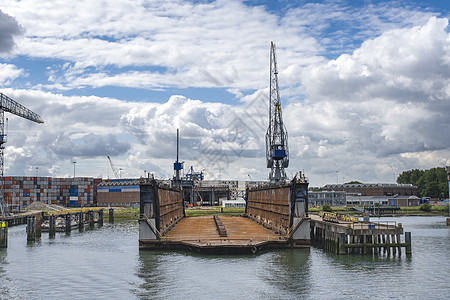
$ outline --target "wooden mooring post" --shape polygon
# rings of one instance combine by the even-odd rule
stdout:
[[[390,255],[391,251],[395,256],[397,253],[401,256],[402,248],[404,248],[406,254],[411,254],[411,232],[405,232],[404,242],[401,241],[401,236],[403,232],[402,224],[394,222],[368,222],[355,223],[343,222],[334,222],[324,221],[318,216],[311,217],[311,240],[313,245],[334,253],[341,254],[351,253],[364,254],[374,254],[376,255],[386,253]]]
[[[95,221],[94,220],[94,213],[91,209],[88,213],[89,224],[89,228],[92,229],[94,228]]]
[[[103,226],[103,216],[104,214],[103,209],[100,209],[98,212],[98,225],[99,227]]]
[[[36,233],[35,220],[35,216],[29,216],[27,219],[27,225],[26,229],[27,233],[27,241],[35,241],[36,239]]]
[[[78,218],[79,232],[83,232],[84,230],[84,225],[85,219],[83,211],[80,211],[78,214]]]
[[[72,227],[72,225],[71,220],[72,222],[71,214],[69,213],[68,212],[65,216],[65,229],[66,235],[70,235]]]
[[[56,219],[54,215],[50,215],[49,218],[49,238],[54,238],[56,233],[56,223],[55,219]]]
[[[7,248],[8,234],[8,223],[5,221],[0,221],[0,248]]]
[[[42,224],[44,216],[42,211],[42,213],[35,214],[35,220],[34,224],[35,228],[35,235],[37,239],[41,238],[42,232]]]
[[[109,210],[109,221],[110,223],[114,223],[114,210],[115,209],[111,208]]]

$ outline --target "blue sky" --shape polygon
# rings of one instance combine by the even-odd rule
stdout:
[[[68,4],[64,1],[6,0],[0,5],[0,68],[0,91],[39,113],[46,122],[41,126],[10,116],[5,166],[7,175],[71,176],[74,160],[80,176],[111,176],[106,158],[109,154],[116,165],[123,169],[124,176],[136,177],[150,171],[160,178],[171,177],[175,151],[176,128],[180,128],[182,139],[181,156],[186,166],[204,170],[208,179],[266,179],[264,136],[266,128],[270,40],[276,42],[281,97],[284,118],[289,135],[291,162],[287,172],[290,176],[303,169],[313,185],[335,183],[338,170],[338,181],[392,182],[403,170],[450,165],[450,144],[446,132],[449,128],[448,114],[450,106],[448,1],[141,1],[78,1]]]

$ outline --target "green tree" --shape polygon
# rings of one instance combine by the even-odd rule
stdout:
[[[418,182],[425,172],[425,171],[417,169],[412,169],[414,170],[405,171],[401,174],[399,175],[397,179],[397,183],[402,184],[412,184],[416,186]]]
[[[346,184],[362,184],[362,182],[356,181],[352,181],[345,183]]]
[[[438,168],[440,167],[427,170],[419,170],[417,169],[406,171],[400,174],[397,179],[397,183],[402,184],[412,184],[418,187],[419,196],[424,197],[439,198],[448,195],[448,191],[447,174],[444,168]]]
[[[420,205],[419,209],[426,212],[430,212],[431,210],[431,205],[427,203],[424,203]]]
[[[328,204],[324,204],[322,208],[324,210],[322,211],[330,212],[332,211],[332,207]]]

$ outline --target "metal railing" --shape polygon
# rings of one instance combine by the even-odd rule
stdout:
[[[378,222],[367,222],[353,223],[346,225],[354,229],[358,230],[367,229],[376,229],[380,230],[387,229],[398,229],[396,228],[401,227],[401,223],[399,223],[397,227],[397,221],[380,221]]]

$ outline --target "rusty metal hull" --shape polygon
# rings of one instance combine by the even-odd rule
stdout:
[[[270,186],[260,189],[252,189],[247,192],[247,210],[246,212],[248,216],[264,226],[266,226],[279,233],[285,234],[289,231],[290,223],[290,202],[289,204],[290,185],[283,185],[281,186]]]
[[[279,184],[272,184],[264,186],[255,187],[247,190],[247,198],[246,215],[261,224],[280,234],[289,234],[301,220],[308,217],[308,195],[307,190],[308,186],[307,182],[293,180],[289,183]]]
[[[184,217],[184,209],[181,189],[168,186],[161,184],[156,181],[150,181],[140,185],[140,233],[144,231],[147,233],[140,235],[140,239],[144,236],[153,236],[154,238],[158,238],[173,227],[180,220]]]

